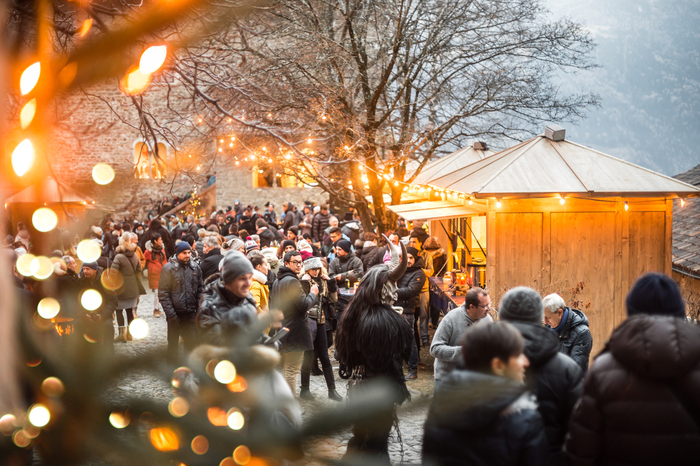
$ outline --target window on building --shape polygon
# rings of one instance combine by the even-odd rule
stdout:
[[[134,147],[134,163],[135,177],[138,179],[153,179],[155,180],[164,179],[166,175],[166,169],[164,161],[167,153],[167,147],[162,143],[157,143],[159,158],[156,158],[154,151],[149,149],[148,145],[144,142],[138,142]]]

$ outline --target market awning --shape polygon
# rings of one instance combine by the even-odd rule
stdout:
[[[470,206],[466,206],[449,201],[430,201],[411,204],[405,204],[394,206],[387,206],[387,208],[408,221],[421,220],[433,220],[449,218],[456,218],[480,214],[481,210],[478,205]]]

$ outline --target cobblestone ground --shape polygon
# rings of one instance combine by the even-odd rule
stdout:
[[[393,464],[420,464],[420,455],[423,427],[433,389],[433,362],[426,348],[422,348],[417,380],[407,382],[412,395],[412,401],[401,406],[398,411],[399,425],[402,441],[399,442],[395,431],[393,431],[390,446],[390,453]],[[166,337],[167,329],[164,317],[154,318],[152,309],[153,297],[150,291],[141,298],[137,311],[138,317],[142,318],[149,324],[149,334],[145,339],[132,341],[127,343],[115,343],[115,352],[117,356],[126,354],[135,355],[144,354],[154,349],[163,349],[167,346]],[[118,383],[106,395],[112,400],[117,402],[132,397],[148,397],[166,402],[173,398],[168,380],[161,380],[146,372],[136,372]],[[306,457],[298,464],[309,465],[322,464],[320,458],[339,459],[345,452],[347,443],[351,436],[350,428],[334,434],[313,439],[305,445]],[[304,417],[308,417],[317,410],[331,406],[335,403],[327,398],[327,389],[323,376],[312,377],[310,390],[316,397],[317,401],[308,401],[300,400]],[[337,390],[343,397],[346,393],[346,382],[338,377],[337,362],[331,357],[336,378]]]

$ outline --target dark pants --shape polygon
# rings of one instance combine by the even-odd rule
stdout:
[[[327,334],[326,333],[325,324],[317,325],[315,320],[310,319],[312,330],[314,337],[314,350],[305,351],[301,371],[301,389],[309,388],[310,384],[310,378],[311,368],[314,361],[316,352],[321,363],[321,366],[328,389],[335,389],[335,384],[333,370],[328,354]]]
[[[412,326],[414,334],[414,338],[416,345],[417,349],[421,347],[421,336],[419,331],[418,324],[420,316],[420,308],[416,308],[413,312],[413,321]]]
[[[410,359],[407,361],[409,371],[417,371],[418,354],[418,350],[415,337],[412,343],[412,347]],[[408,310],[404,310],[404,317],[412,328],[415,323],[415,318],[412,311]]]
[[[119,309],[115,310],[118,325],[122,328],[125,324],[124,323],[124,319],[123,312],[127,313],[126,314],[127,322],[130,325],[134,318],[133,313],[132,307],[128,309],[121,310]]]
[[[395,416],[395,411],[390,413],[378,413],[370,419],[355,424],[353,428],[353,437],[348,441],[346,453],[344,458],[362,454],[371,455],[370,459],[379,463],[385,462],[389,463],[388,442]]]
[[[195,322],[196,313],[177,313],[177,319],[168,319],[167,328],[168,354],[168,363],[178,365],[181,361],[178,348],[180,335],[184,339],[185,356],[197,346],[198,342],[197,332]]]

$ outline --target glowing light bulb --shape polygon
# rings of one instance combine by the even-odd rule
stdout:
[[[469,205],[472,205],[473,204],[473,200],[470,198],[468,202]]]
[[[625,201],[624,206],[625,211],[628,211],[629,210],[629,206],[627,201]]]
[[[97,184],[102,185],[106,185],[113,181],[115,177],[115,172],[113,168],[109,164],[105,163],[98,163],[93,167],[92,174],[93,179]]]
[[[236,374],[236,367],[229,361],[225,360],[218,363],[215,368],[214,373],[214,378],[219,382],[223,384],[228,384],[232,382],[235,378]]]
[[[560,196],[560,197],[559,201],[561,205],[564,205],[565,204],[565,200],[564,198]]]
[[[34,147],[29,139],[25,139],[17,145],[12,154],[12,164],[14,172],[20,177],[27,173],[34,163],[35,155]]]
[[[167,56],[167,45],[161,45],[157,46],[152,46],[145,50],[142,55],[139,64],[139,69],[142,74],[149,75],[158,70],[163,64]]]
[[[100,293],[96,290],[92,289],[88,289],[82,294],[81,299],[81,303],[84,308],[89,311],[94,311],[100,307],[102,303],[102,297]]]
[[[313,142],[311,138],[309,138],[308,141],[309,144],[313,144],[311,143]]]
[[[32,223],[35,229],[41,232],[48,232],[52,230],[56,227],[58,220],[56,213],[50,208],[43,207],[36,210],[33,214],[32,219]]]
[[[21,76],[20,81],[20,90],[22,95],[25,95],[32,91],[38,82],[40,76],[41,70],[41,66],[39,62],[36,62],[31,65],[25,69]]]
[[[89,19],[84,20],[81,26],[80,32],[79,35],[81,38],[85,36],[89,31],[91,28],[93,23],[93,19],[91,18],[87,18]]]
[[[129,331],[131,335],[134,339],[142,339],[146,337],[149,333],[149,328],[148,324],[145,320],[140,318],[135,318],[129,325]]]
[[[53,298],[47,297],[40,301],[37,307],[38,314],[43,318],[48,320],[53,318],[60,313],[60,305],[58,301]]]
[[[31,424],[37,427],[43,427],[49,423],[51,416],[49,411],[44,405],[38,404],[30,408],[28,417]]]
[[[497,200],[496,207],[499,208],[501,208],[502,204],[500,200],[498,198]]]
[[[25,104],[20,113],[20,125],[22,129],[27,128],[31,123],[35,115],[37,105],[36,98],[35,98]]]
[[[126,75],[121,81],[120,85],[123,92],[128,95],[136,95],[142,93],[146,89],[150,82],[150,74],[145,74],[141,72],[140,68],[135,68]]]
[[[685,206],[685,202],[683,198],[681,198],[680,201],[681,207],[684,207]]]
[[[83,262],[95,262],[100,257],[101,253],[101,249],[99,243],[95,240],[83,240],[78,244],[77,251],[78,258]]]
[[[230,410],[227,417],[227,423],[230,428],[234,430],[239,430],[243,427],[245,422],[242,413],[234,408],[234,409]]]

